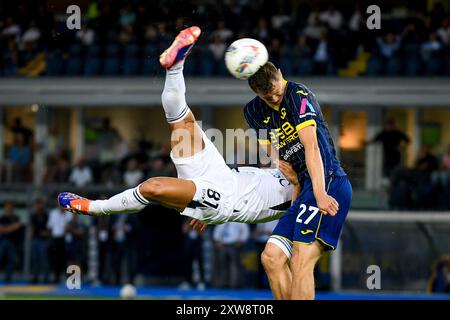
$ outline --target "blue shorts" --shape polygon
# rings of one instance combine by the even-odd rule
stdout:
[[[352,188],[347,176],[326,177],[327,194],[335,198],[339,205],[339,210],[335,216],[321,213],[317,206],[313,191],[311,179],[307,178],[300,194],[294,203],[285,213],[280,219],[271,236],[279,239],[283,243],[297,242],[309,244],[318,239],[324,246],[325,250],[334,250],[337,246],[338,240],[344,223],[349,210],[352,197]]]

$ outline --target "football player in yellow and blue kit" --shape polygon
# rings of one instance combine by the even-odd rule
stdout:
[[[280,70],[269,61],[263,66],[248,80],[250,86],[257,96],[245,106],[244,114],[249,126],[257,131],[260,144],[266,147],[271,157],[282,163],[287,162],[291,164],[297,174],[290,177],[291,183],[298,184],[298,180],[303,180],[302,190],[291,207],[280,220],[267,244],[262,256],[262,261],[268,275],[273,295],[278,299],[314,299],[314,267],[322,252],[335,249],[346,217],[349,210],[352,194],[352,187],[336,156],[334,145],[319,105],[313,93],[304,85],[284,80]]]

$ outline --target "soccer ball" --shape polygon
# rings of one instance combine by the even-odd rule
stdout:
[[[249,38],[245,38],[234,41],[226,50],[225,55],[225,63],[228,70],[235,78],[244,80],[247,79],[257,72],[261,66],[265,64],[268,60],[268,52],[265,46],[257,40]]]
[[[123,299],[132,299],[136,298],[137,294],[136,288],[132,285],[131,284],[127,284],[123,286],[120,291],[120,297]]]

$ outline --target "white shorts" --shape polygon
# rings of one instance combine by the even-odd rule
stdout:
[[[196,192],[192,202],[181,214],[187,216],[197,219],[209,224],[219,224],[227,221],[228,217],[233,213],[233,195],[237,188],[237,184],[236,179],[231,170],[226,164],[222,156],[203,132],[203,138],[205,145],[204,149],[190,157],[174,157],[172,151],[170,155],[177,170],[178,178],[185,179],[193,181],[196,187]]]

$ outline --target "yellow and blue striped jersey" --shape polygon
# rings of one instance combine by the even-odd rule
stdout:
[[[279,106],[271,107],[263,100],[257,96],[245,106],[244,113],[245,118],[249,126],[257,131],[258,139],[261,144],[270,144],[274,150],[278,150],[280,158],[291,163],[296,171],[300,175],[307,174],[304,148],[299,139],[298,132],[307,126],[312,125],[316,127],[316,133],[323,163],[325,175],[344,176],[345,174],[336,155],[334,144],[329,131],[328,126],[322,114],[320,106],[311,90],[304,85],[288,81],[286,85],[285,93],[282,101]]]

